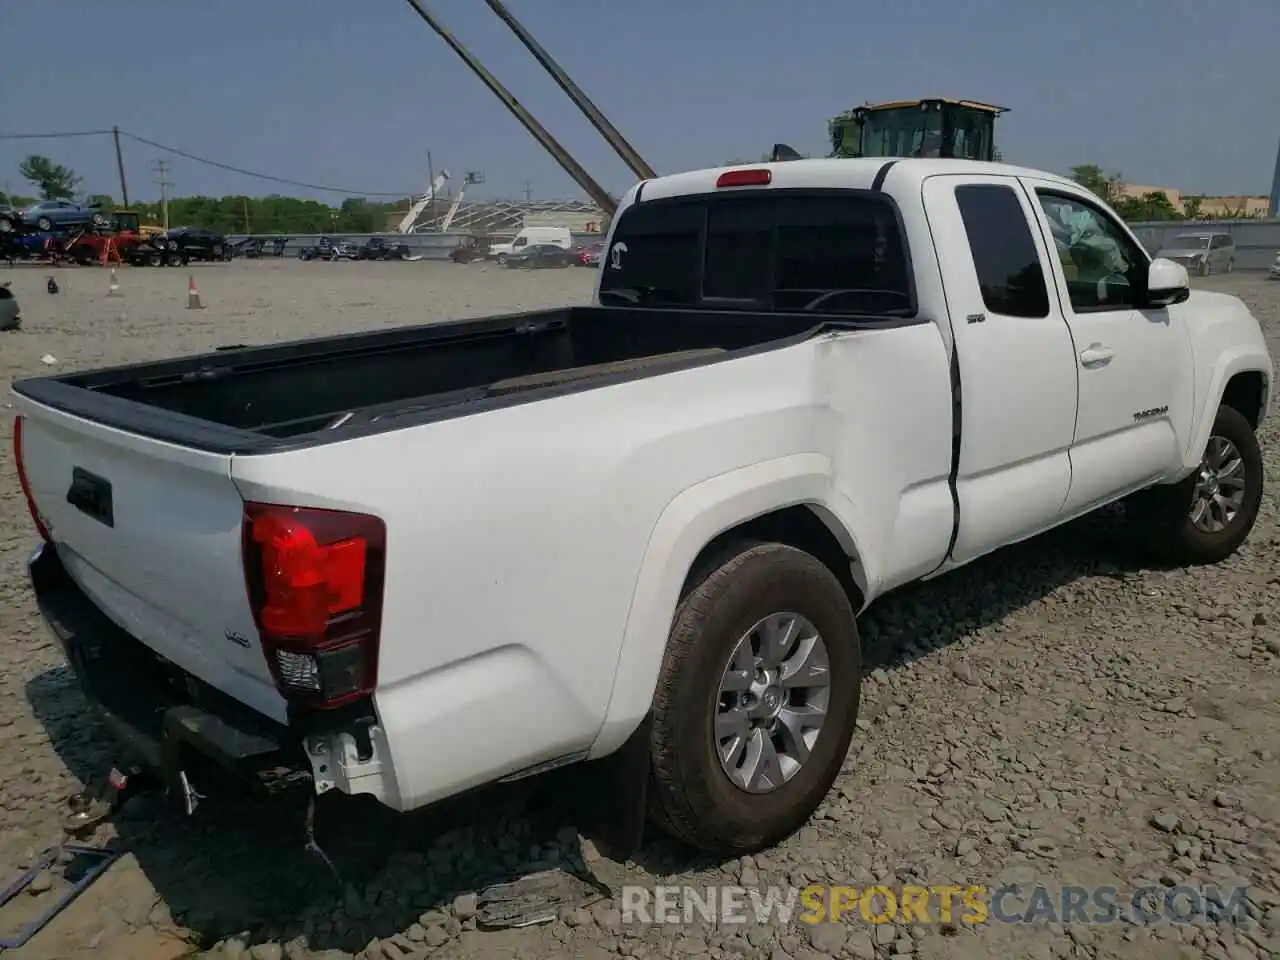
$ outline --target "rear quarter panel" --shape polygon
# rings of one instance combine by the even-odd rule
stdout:
[[[864,508],[876,516],[866,526],[870,538],[894,537],[898,502],[927,475],[940,483],[935,514],[939,561],[951,528],[945,478],[949,458],[950,406],[944,353],[932,324],[872,336],[903,336],[938,358],[932,422],[918,408],[897,413],[907,453],[886,455],[877,443],[846,490],[836,483],[839,464],[858,460],[845,441],[866,438],[847,430],[831,401],[847,402],[833,379],[861,379],[858,416],[871,418],[873,399],[907,374],[867,352],[867,370],[849,364],[858,334],[840,334],[848,345],[842,352],[824,337],[761,354],[306,450],[233,460],[232,475],[245,498],[376,513],[388,524],[387,575],[376,701],[404,807],[413,807],[559,756],[618,745],[647,709],[680,585],[697,551],[722,530],[764,512],[801,502],[818,503],[839,518],[851,545],[857,540],[858,509],[850,506],[869,483],[894,493],[867,495]]]

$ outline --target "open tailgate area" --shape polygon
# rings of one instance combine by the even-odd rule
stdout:
[[[117,625],[158,654],[231,697],[280,722],[286,718],[285,702],[276,690],[261,647],[246,592],[242,560],[243,501],[230,475],[230,455],[191,449],[121,431],[18,397],[21,461],[30,494],[64,567],[84,593]]]

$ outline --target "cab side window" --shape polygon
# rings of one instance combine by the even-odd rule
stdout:
[[[1012,187],[994,184],[969,184],[956,187],[956,199],[970,247],[984,304],[993,313],[1009,317],[1044,318],[1049,315],[1049,300],[1044,273],[1025,210]]]
[[[1125,309],[1139,306],[1143,298],[1148,260],[1145,254],[1128,236],[1114,219],[1099,208],[1075,197],[1044,190],[1036,190],[1037,197],[1046,218],[1063,271],[1071,306],[1078,313]]]

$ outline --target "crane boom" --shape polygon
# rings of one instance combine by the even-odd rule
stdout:
[[[487,4],[508,26],[539,63],[551,76],[638,178],[643,180],[656,178],[657,174],[552,57],[511,13],[500,0],[486,0]]]
[[[606,214],[611,217],[617,208],[617,202],[519,102],[424,6],[420,0],[406,0],[416,13],[446,42],[552,156]]]
[[[418,219],[424,211],[436,197],[446,181],[450,178],[448,171],[444,170],[433,180],[425,194],[414,202],[405,216],[397,227],[397,232],[404,234],[412,233]]]

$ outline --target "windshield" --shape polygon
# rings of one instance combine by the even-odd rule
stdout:
[[[1176,236],[1170,243],[1166,244],[1167,247],[1178,249],[1200,249],[1208,246],[1210,239],[1210,235],[1201,235],[1186,234]]]
[[[603,256],[600,296],[601,303],[715,309],[895,317],[915,315],[915,300],[905,246],[894,204],[884,194],[859,191],[768,190],[764,194],[706,195],[642,203],[626,209]]]
[[[937,111],[924,111],[916,107],[907,108],[870,111],[866,116],[863,131],[863,155],[870,157],[911,157],[915,156],[940,157],[943,142],[942,115]]]

